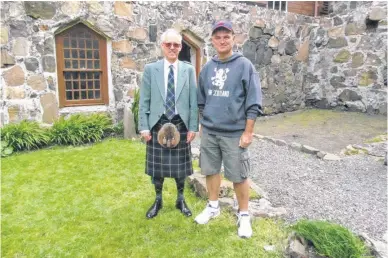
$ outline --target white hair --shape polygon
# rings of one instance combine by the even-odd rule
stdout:
[[[167,29],[161,36],[161,43],[163,43],[167,41],[171,42],[175,42],[180,44],[182,40],[182,36],[174,29]]]

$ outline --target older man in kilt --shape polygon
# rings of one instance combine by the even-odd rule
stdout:
[[[163,205],[162,196],[163,182],[166,177],[175,178],[177,189],[176,207],[186,216],[191,216],[192,214],[184,199],[184,186],[186,177],[193,173],[190,144],[198,130],[198,117],[196,83],[195,71],[193,65],[178,60],[178,55],[182,48],[182,37],[176,30],[170,29],[161,35],[161,47],[165,59],[145,65],[140,93],[139,116],[139,128],[142,138],[147,142],[146,153],[146,166],[145,173],[150,176],[154,185],[156,196],[155,201],[146,213],[146,218],[152,218],[156,216]],[[163,130],[166,125],[175,130],[174,136],[169,135]]]

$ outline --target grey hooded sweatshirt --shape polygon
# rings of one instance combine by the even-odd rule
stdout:
[[[211,61],[207,62],[201,71],[199,77],[198,95],[197,99],[201,120],[202,129],[204,133],[212,134],[229,137],[240,137],[245,128],[247,118],[255,120],[259,113],[261,113],[262,101],[261,87],[259,76],[251,62],[240,53],[233,53],[232,56],[225,60],[220,60],[217,56],[213,57]]]

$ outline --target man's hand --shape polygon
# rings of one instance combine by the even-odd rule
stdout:
[[[253,133],[248,132],[244,131],[244,132],[240,138],[239,146],[242,148],[246,148],[252,143],[253,137]]]
[[[141,136],[147,143],[150,139],[151,140],[152,137],[150,131],[143,131],[145,132],[141,132]]]
[[[188,143],[192,142],[195,138],[196,134],[195,132],[189,131],[187,134],[187,143]]]

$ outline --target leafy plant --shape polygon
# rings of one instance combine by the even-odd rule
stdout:
[[[347,229],[337,224],[324,221],[319,221],[301,220],[291,227],[296,233],[312,243],[319,254],[322,255],[333,258],[342,258],[346,257],[353,258],[365,257],[367,250],[363,242]]]
[[[14,150],[18,151],[36,149],[46,145],[50,142],[50,138],[48,134],[46,129],[40,127],[37,121],[30,121],[24,120],[19,123],[5,125],[3,129],[2,128],[1,140],[7,142],[9,147],[10,147]]]
[[[12,154],[13,152],[13,148],[10,146],[9,146],[8,142],[4,141],[1,141],[1,157],[6,157]]]
[[[135,127],[136,133],[139,133],[138,128],[138,117],[139,109],[140,93],[139,89],[136,89],[134,95],[134,101],[133,101],[131,109],[134,117]]]
[[[124,134],[124,126],[123,121],[120,122],[116,124],[117,125],[112,126],[112,131],[115,136],[123,136]]]
[[[99,141],[108,134],[108,133],[112,128],[112,121],[107,115],[98,113],[90,115],[76,114],[71,116],[67,119],[62,117],[56,121],[51,129],[51,142],[61,145],[79,145],[81,144]]]

